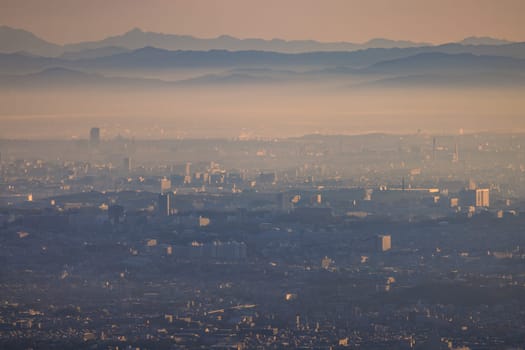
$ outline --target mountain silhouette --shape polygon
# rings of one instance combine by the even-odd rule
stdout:
[[[428,43],[415,42],[403,40],[393,40],[381,38],[375,38],[363,43],[339,42],[320,42],[312,40],[291,40],[273,39],[269,40],[254,38],[242,39],[227,35],[223,35],[213,38],[199,38],[188,35],[169,34],[150,32],[135,28],[120,35],[115,35],[99,40],[60,45],[48,42],[25,30],[12,28],[7,26],[0,26],[0,53],[13,53],[21,51],[40,56],[54,57],[61,56],[68,59],[94,58],[149,47],[153,47],[173,51],[204,51],[217,50],[240,51],[267,51],[283,53],[326,52],[340,51],[344,52],[355,51],[363,51],[369,49],[389,49],[396,50],[415,49],[428,52],[436,48],[440,51],[449,53],[468,52],[479,54],[497,54],[493,52],[502,46],[506,46],[503,50],[508,51],[513,49],[509,45],[515,44],[508,41],[486,37],[469,37],[459,42],[435,46]]]
[[[473,36],[464,39],[457,43],[464,45],[500,45],[513,43],[510,41],[488,37],[479,37]]]
[[[25,30],[12,28],[7,26],[0,26],[0,52],[7,53],[13,53],[23,51],[32,54],[43,56],[55,56],[61,53],[63,49],[61,46],[46,41]]]

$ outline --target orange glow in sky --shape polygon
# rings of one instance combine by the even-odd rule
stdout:
[[[213,37],[224,34],[243,38],[247,37],[297,39],[312,39],[322,41],[341,41],[362,42],[376,37],[437,43],[456,41],[469,36],[489,36],[516,41],[525,41],[525,26],[523,20],[525,1],[521,0],[328,0],[321,1],[303,0],[270,0],[260,1],[250,0],[192,1],[142,0],[0,0],[0,24],[29,30],[47,40],[61,44],[89,40],[98,40],[110,35],[120,34],[134,27],[149,31],[192,35],[202,37]]]

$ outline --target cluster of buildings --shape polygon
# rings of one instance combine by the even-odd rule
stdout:
[[[523,294],[525,283],[522,269],[525,255],[523,183],[525,179],[522,153],[495,137],[480,145],[480,137],[463,140],[460,159],[456,139],[448,149],[433,138],[413,137],[328,138],[312,136],[300,140],[233,141],[202,140],[153,142],[122,140],[104,141],[103,130],[92,128],[89,140],[66,149],[62,143],[37,144],[2,141],[0,168],[0,259],[1,263],[0,344],[2,348],[76,347],[133,348],[269,348],[334,348],[415,349],[520,348],[525,335]],[[31,155],[40,147],[49,157]]]

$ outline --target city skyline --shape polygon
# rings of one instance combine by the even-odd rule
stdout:
[[[444,349],[525,349],[525,51],[524,0],[289,0],[285,1],[223,0],[110,0],[0,0],[0,349],[312,349]]]

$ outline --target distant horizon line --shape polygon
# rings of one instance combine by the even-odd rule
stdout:
[[[169,35],[207,40],[218,39],[224,37],[240,40],[255,40],[272,41],[277,40],[287,42],[303,41],[310,42],[314,42],[324,44],[339,44],[344,43],[349,44],[364,45],[377,40],[383,40],[397,42],[406,42],[424,45],[437,46],[452,43],[459,43],[468,39],[490,39],[504,41],[511,43],[525,42],[525,39],[517,40],[511,40],[494,36],[480,35],[472,34],[461,39],[438,42],[413,40],[409,39],[395,39],[384,36],[372,37],[364,41],[356,41],[342,40],[328,41],[313,39],[301,38],[287,39],[280,37],[267,38],[259,37],[242,37],[224,33],[219,35],[207,37],[190,34],[183,34],[167,32],[153,31],[134,26],[127,30],[122,32],[106,34],[104,37],[96,39],[80,40],[62,43],[58,43],[48,39],[38,33],[32,31],[25,28],[12,26],[4,24],[0,24],[1,27],[28,32],[40,39],[52,44],[59,46],[64,46],[101,41],[113,37],[121,36],[135,31],[148,34]]]
[[[505,135],[514,136],[518,135],[525,136],[525,130],[502,130],[496,131],[492,130],[482,130],[478,131],[458,132],[442,133],[444,132],[437,133],[418,131],[412,133],[404,132],[388,132],[374,131],[350,134],[348,133],[306,133],[299,136],[277,136],[273,137],[269,136],[245,137],[241,136],[223,137],[164,137],[151,138],[131,136],[118,135],[107,138],[100,137],[102,142],[109,142],[122,140],[135,141],[143,141],[147,142],[156,141],[179,141],[188,140],[192,141],[199,140],[250,141],[261,141],[284,140],[297,139],[309,137],[351,137],[374,136],[416,136],[439,137],[457,137],[482,135],[486,134],[503,136]],[[0,142],[71,142],[84,141],[89,142],[89,134],[85,137],[77,138],[73,136],[69,138],[62,138],[58,137],[52,138],[22,138],[24,137],[8,138],[0,137]],[[97,126],[92,127],[97,129]]]

